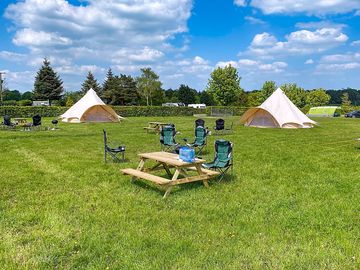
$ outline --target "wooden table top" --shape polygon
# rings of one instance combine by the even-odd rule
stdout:
[[[186,167],[190,166],[194,164],[201,164],[206,162],[205,160],[196,158],[192,163],[185,162],[179,159],[179,155],[167,152],[160,151],[162,152],[157,152],[145,153],[137,154],[141,157],[165,163],[173,166],[180,167]]]
[[[157,122],[147,122],[150,124],[163,125],[167,125],[167,123]]]

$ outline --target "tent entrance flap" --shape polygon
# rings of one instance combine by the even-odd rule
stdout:
[[[115,117],[106,110],[106,106],[105,108],[99,104],[88,109],[83,115],[81,119],[81,121],[90,122],[108,122],[110,121],[115,122],[119,120],[115,118]]]
[[[252,116],[249,120],[247,124],[248,126],[265,127],[279,127],[278,123],[276,121],[271,114],[266,111],[262,109],[260,109],[254,114]]]

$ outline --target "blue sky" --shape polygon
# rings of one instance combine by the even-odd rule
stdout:
[[[87,72],[92,71],[100,83],[104,80],[107,69],[111,67],[116,74],[122,73],[137,76],[141,67],[152,67],[160,76],[165,88],[177,88],[182,82],[200,91],[205,88],[211,72],[217,67],[230,64],[237,68],[242,79],[241,86],[246,90],[259,89],[265,80],[275,80],[278,84],[287,83],[296,83],[307,89],[319,88],[334,89],[349,87],[360,88],[360,0],[213,0],[209,1],[201,0],[90,0],[86,1],[46,0],[0,0],[0,71],[6,71],[6,86],[11,89],[17,89],[23,92],[32,90],[34,77],[41,64],[44,57],[49,58],[54,68],[60,75],[67,91],[79,90]]]

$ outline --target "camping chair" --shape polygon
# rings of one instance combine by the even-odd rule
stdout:
[[[174,125],[169,125],[167,126],[163,126],[160,130],[160,140],[162,152],[163,151],[175,152],[175,151],[179,144],[175,142],[176,130]]]
[[[33,116],[32,119],[32,123],[31,125],[32,129],[36,129],[40,130],[41,128],[41,116],[38,114],[37,114]]]
[[[107,161],[107,155],[110,155],[112,158],[114,162],[120,162],[125,160],[125,146],[121,146],[111,147],[107,137],[107,134],[105,130],[103,130],[104,144],[104,158],[105,164]],[[117,155],[121,153],[122,154],[122,158],[120,159]]]
[[[220,172],[220,180],[223,180],[222,179],[229,168],[233,166],[233,159],[232,155],[233,145],[230,141],[229,141],[221,139],[215,141],[215,157],[213,161],[209,163],[205,163],[201,165],[206,169],[210,169],[215,170]]]
[[[214,127],[215,131],[215,134],[218,134],[223,132],[225,128],[225,120],[223,119],[217,119],[215,122],[216,126]]]
[[[6,115],[3,117],[3,121],[2,124],[3,128],[10,129],[14,129],[16,126],[16,124],[11,122],[11,120],[10,116]]]
[[[205,128],[205,121],[202,119],[197,119],[195,122],[195,128],[199,126],[201,126]]]
[[[194,148],[198,148],[198,155],[201,155],[202,152],[205,147],[206,147],[207,143],[207,130],[202,126],[197,126],[195,129],[195,138],[194,142],[190,143],[187,142],[189,141],[185,138],[184,140],[187,146]]]

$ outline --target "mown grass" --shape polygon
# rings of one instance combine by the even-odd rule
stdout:
[[[162,191],[141,182],[130,183],[130,178],[119,173],[121,168],[137,166],[137,153],[159,150],[159,136],[145,133],[142,128],[151,120],[174,122],[181,133],[177,138],[192,137],[194,117],[155,118],[131,118],[120,124],[60,124],[60,130],[34,132],[0,131],[1,156],[0,205],[0,269],[360,269],[360,151],[354,138],[360,137],[360,121],[356,119],[317,119],[321,125],[313,129],[291,130],[246,128],[236,124],[234,134],[221,136],[234,142],[234,178],[228,177],[221,182],[212,181],[208,190],[199,182],[176,187],[167,200],[162,200]],[[128,162],[120,164],[103,164],[102,128],[108,129],[109,137],[126,144]],[[203,157],[210,160],[213,156],[213,143],[217,136],[210,136],[207,152]],[[207,126],[213,127],[213,119],[207,119]]]

